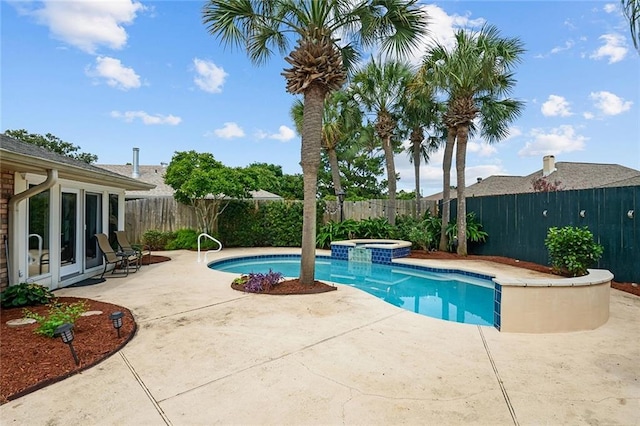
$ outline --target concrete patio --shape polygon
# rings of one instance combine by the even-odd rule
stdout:
[[[57,291],[58,296],[84,297],[125,306],[132,311],[140,327],[135,338],[119,352],[93,368],[0,407],[1,425],[116,425],[301,424],[432,424],[436,425],[479,424],[487,425],[588,424],[640,425],[640,298],[611,289],[610,321],[596,330],[561,334],[503,334],[493,328],[447,322],[403,310],[356,289],[340,285],[338,291],[315,295],[273,296],[240,293],[229,288],[234,275],[210,270],[190,251],[163,252],[173,261],[143,267],[140,271],[125,278],[108,277],[106,283]],[[537,273],[476,261],[421,261],[432,266],[457,264],[491,273],[533,276]],[[278,252],[283,250],[249,249],[226,249],[208,259],[240,254]]]

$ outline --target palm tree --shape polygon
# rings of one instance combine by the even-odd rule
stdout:
[[[420,205],[421,192],[420,187],[420,170],[421,160],[428,164],[430,155],[438,149],[446,132],[442,127],[443,104],[436,100],[434,88],[427,82],[419,80],[416,75],[413,80],[408,86],[404,98],[404,104],[402,110],[402,121],[410,132],[408,152],[410,161],[414,167],[416,203],[416,215],[421,216]],[[433,134],[425,139],[424,134],[426,129]]]
[[[417,46],[426,30],[426,15],[414,0],[210,0],[203,7],[203,20],[210,34],[218,36],[223,44],[244,48],[252,62],[259,64],[265,63],[275,50],[288,55],[284,59],[292,66],[281,73],[285,78],[287,92],[304,97],[304,103],[301,160],[304,188],[303,226],[300,281],[304,285],[313,285],[315,278],[316,198],[317,178],[321,155],[322,135],[322,112],[327,94],[341,88],[347,78],[347,71],[358,58],[360,48],[373,48],[379,41],[381,50],[386,54],[398,53],[404,56]],[[290,52],[290,44],[296,42],[295,48]]]
[[[337,150],[338,144],[344,143],[353,137],[357,130],[362,124],[362,114],[357,104],[353,98],[343,90],[338,90],[329,95],[325,100],[323,114],[322,137],[322,147],[325,151],[328,158],[331,171],[334,193],[337,194],[343,190],[341,182]],[[299,134],[302,134],[304,105],[302,101],[297,99],[294,103],[291,109],[291,115]]]
[[[405,90],[412,76],[412,72],[408,64],[399,61],[391,60],[382,64],[373,60],[354,76],[353,83],[354,95],[367,112],[375,114],[375,130],[382,143],[387,171],[388,189],[388,203],[387,212],[389,224],[395,224],[396,206],[396,174],[394,160],[395,149],[398,142],[398,122],[401,114]]]
[[[623,13],[629,21],[631,35],[634,46],[640,53],[640,0],[621,0],[621,4],[623,9]]]
[[[458,254],[467,255],[465,180],[466,149],[469,136],[473,129],[473,123],[476,118],[480,119],[481,136],[491,143],[499,141],[508,135],[508,125],[519,116],[524,103],[509,98],[500,99],[510,93],[515,83],[511,70],[519,61],[524,49],[521,41],[517,38],[502,38],[495,26],[485,26],[477,33],[460,30],[455,34],[456,46],[452,51],[437,43],[430,49],[425,58],[421,72],[425,78],[429,78],[449,96],[445,121],[448,131],[447,143],[445,150],[443,189],[443,204],[448,205],[448,200],[444,198],[449,187],[447,178],[451,162],[450,156],[447,164],[447,149],[451,157],[454,144],[456,149],[457,194],[458,209],[457,207]],[[443,228],[446,219],[443,215]]]

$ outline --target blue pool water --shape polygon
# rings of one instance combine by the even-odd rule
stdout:
[[[494,286],[491,280],[480,275],[460,273],[406,265],[391,265],[351,262],[320,256],[316,258],[315,278],[319,280],[329,281],[354,287],[367,292],[396,306],[427,316],[462,323],[484,325],[493,325],[494,295]],[[240,274],[257,273],[265,273],[269,271],[280,272],[286,277],[298,277],[300,269],[300,255],[273,255],[269,256],[255,256],[211,262],[208,267],[216,270]]]

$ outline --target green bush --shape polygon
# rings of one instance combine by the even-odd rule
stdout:
[[[166,243],[165,249],[170,250],[178,250],[182,249],[187,250],[197,250],[198,246],[197,241],[198,237],[201,233],[193,229],[185,228],[186,229],[181,229],[174,232],[171,239]],[[200,240],[200,246],[201,250],[217,249],[219,247],[217,243],[205,237]],[[215,238],[215,234],[211,236]]]
[[[160,250],[165,250],[168,243],[174,236],[172,232],[167,231],[165,232],[157,230],[148,230],[142,235],[142,240],[143,244],[151,250],[155,251]]]
[[[7,308],[40,305],[47,304],[54,297],[47,287],[34,283],[20,283],[20,284],[9,287],[2,292],[0,296],[0,304],[3,308]]]
[[[53,303],[49,305],[49,310],[47,315],[43,316],[25,309],[23,311],[23,315],[27,318],[35,319],[39,326],[34,332],[48,337],[55,337],[54,335],[56,328],[65,323],[74,324],[77,319],[88,309],[85,301],[81,301],[70,304],[62,303]]]
[[[329,248],[332,241],[347,240],[356,238],[358,229],[358,222],[352,219],[348,219],[341,222],[335,222],[331,221],[320,227],[319,228],[316,234],[316,246],[319,248]]]
[[[374,218],[364,219],[358,222],[357,225],[356,235],[358,238],[371,239],[387,239],[392,237],[394,230],[394,226],[390,225],[387,219],[382,217]]]
[[[424,219],[420,221],[409,216],[400,217],[396,221],[396,226],[394,236],[397,239],[408,241],[412,242],[412,247],[416,249],[429,250],[437,248],[440,236],[441,220],[438,216],[431,216],[428,211],[424,216]]]
[[[599,244],[595,242],[592,234],[586,226],[582,228],[568,226],[560,228],[554,227],[549,228],[545,241],[545,245],[548,250],[551,265],[555,272],[572,276],[581,276],[587,274],[587,268],[597,263],[603,252],[603,247]]]

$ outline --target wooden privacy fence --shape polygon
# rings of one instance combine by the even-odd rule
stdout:
[[[199,229],[196,216],[192,208],[178,202],[172,197],[156,197],[142,199],[128,200],[125,205],[125,221],[127,234],[131,241],[142,241],[142,235],[148,230],[168,231],[172,232],[184,228]],[[360,220],[369,218],[386,217],[388,200],[378,199],[363,201],[345,201],[343,207],[344,219]],[[396,200],[396,216],[406,215],[416,217],[416,200]],[[340,210],[338,201],[327,201],[323,217],[323,222],[340,221]],[[421,215],[428,210],[435,214],[437,208],[436,202],[422,200],[420,209]],[[259,204],[263,202],[282,202],[280,201],[255,201]]]
[[[477,254],[505,256],[542,264],[549,264],[548,251],[544,243],[549,227],[573,226],[580,227],[587,226],[593,234],[596,241],[604,246],[604,254],[595,268],[608,269],[615,275],[615,280],[626,282],[640,282],[640,186],[629,186],[578,190],[568,190],[551,192],[467,198],[467,211],[476,213],[477,218],[489,236],[486,242],[473,248],[473,252]],[[455,218],[455,202],[452,202],[452,218]]]

